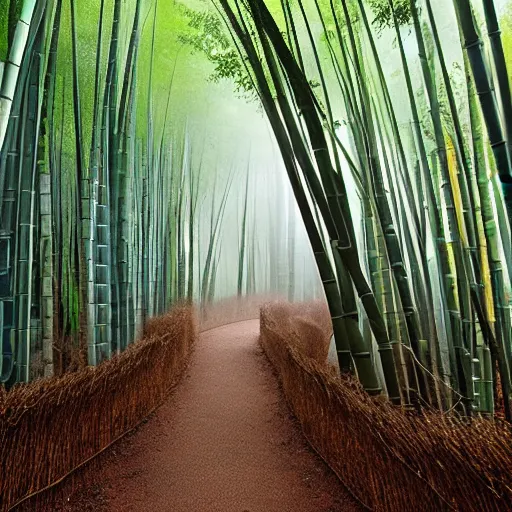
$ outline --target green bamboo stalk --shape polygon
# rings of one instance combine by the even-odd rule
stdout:
[[[257,239],[257,196],[253,194],[253,208],[252,212],[253,216],[251,244],[250,259],[250,264],[248,265],[247,290],[247,297],[258,293],[258,285],[259,281],[257,279],[258,264],[261,259],[261,255],[259,251],[259,246]],[[294,292],[295,281],[294,268],[295,266],[294,261],[290,269],[290,280],[292,284]],[[291,299],[293,300],[294,296],[292,295]],[[294,224],[295,220],[293,220]]]
[[[10,117],[6,112],[5,142],[6,152],[0,144],[0,176],[2,180],[1,200],[2,208],[1,227],[3,248],[6,260],[3,264],[3,279],[1,309],[2,355],[1,382],[14,383],[16,376],[14,369],[17,349],[17,334],[16,329],[19,324],[19,307],[14,296],[17,292],[18,241],[17,237],[19,210],[19,186],[24,154],[22,154],[24,121],[25,97],[26,86],[16,87],[12,84],[12,99],[0,99],[4,106],[7,100]],[[11,45],[11,63],[7,62],[4,69],[1,86],[3,87],[7,80],[16,79],[21,84],[27,84],[29,73],[32,69],[32,51],[38,40],[39,28],[44,12],[44,6],[39,3],[31,16],[31,22],[28,29],[22,27],[23,21],[17,21],[17,10],[11,12],[10,26],[15,26],[15,30],[9,38]],[[14,64],[13,58],[20,60],[20,68],[12,70],[11,79],[6,75]],[[23,41],[23,50],[15,55]],[[1,117],[5,112],[0,112]]]
[[[178,300],[182,301],[185,297],[186,282],[185,284],[186,272],[185,247],[185,234],[184,223],[186,216],[186,203],[185,201],[186,197],[184,192],[186,175],[189,164],[188,146],[185,143],[183,151],[183,158],[181,164],[179,184],[179,196],[177,208],[177,240],[178,276]]]
[[[194,283],[195,247],[195,238],[194,236],[198,202],[199,196],[199,186],[202,175],[203,157],[202,153],[196,174],[195,181],[191,171],[189,174],[189,191],[191,204],[189,212],[189,220],[188,225],[189,229],[188,236],[189,241],[188,262],[188,282],[187,297],[189,302],[192,303],[194,298]],[[198,242],[200,240],[198,236],[197,238]]]
[[[55,300],[54,293],[54,259],[53,254],[55,249],[53,207],[52,173],[56,173],[55,165],[53,133],[54,129],[54,106],[56,82],[57,54],[61,20],[62,0],[57,0],[51,34],[51,39],[48,56],[48,63],[45,77],[41,129],[40,137],[44,143],[39,145],[39,153],[38,158],[40,180],[39,184],[40,220],[40,247],[41,313],[42,348],[43,362],[43,376],[48,377],[54,374],[53,352],[54,334],[55,330],[54,309]]]
[[[243,211],[242,220],[241,232],[239,244],[240,244],[238,268],[238,276],[237,293],[238,297],[242,297],[242,292],[244,273],[244,268],[246,256],[247,234],[247,223],[248,201],[249,181],[250,167],[248,163],[246,174],[246,179]]]
[[[64,76],[61,87],[60,110],[61,114],[59,130],[60,131],[58,145],[57,144],[57,135],[55,132],[52,150],[60,156],[54,158],[55,170],[52,183],[53,195],[52,209],[54,222],[54,237],[55,241],[54,260],[54,293],[56,310],[54,325],[54,334],[57,340],[63,339],[64,325],[64,318],[63,289],[64,281],[63,277],[64,255],[63,247],[64,241],[64,225],[62,211],[62,163],[64,132],[64,122],[66,110],[65,96],[66,86],[66,79]],[[62,350],[58,354],[58,364],[54,365],[55,373],[59,375],[63,373],[64,369],[64,360]]]
[[[158,5],[158,0],[155,0],[153,11],[152,30],[150,56],[150,67],[148,79],[147,94],[147,106],[148,118],[146,139],[147,149],[147,184],[146,207],[147,211],[146,220],[146,233],[147,233],[145,250],[147,251],[146,261],[147,261],[145,276],[145,289],[146,291],[144,299],[146,315],[150,317],[154,315],[154,304],[152,298],[155,294],[153,289],[155,276],[154,253],[153,225],[150,221],[150,212],[152,208],[152,203],[155,199],[154,190],[154,181],[153,176],[155,168],[154,147],[153,94],[154,61],[155,51],[156,28]]]
[[[295,201],[293,196],[288,195],[288,211],[287,215],[288,225],[288,262],[289,274],[288,297],[288,302],[293,302],[295,299],[295,290],[297,277],[295,273],[296,245],[296,231],[295,208]],[[253,236],[252,247],[254,252],[254,237],[255,227],[253,227]],[[254,270],[254,262],[252,267]],[[256,220],[256,215],[253,216]]]
[[[124,75],[117,118],[117,128],[113,134],[116,139],[115,150],[118,156],[114,160],[114,168],[110,171],[116,175],[114,193],[116,197],[117,209],[116,241],[117,281],[118,336],[121,350],[125,349],[132,338],[130,298],[130,268],[132,261],[129,248],[130,240],[130,232],[128,202],[129,189],[128,185],[129,162],[133,158],[135,131],[135,101],[136,73],[138,50],[141,1],[137,0],[130,34],[130,38],[124,70]]]
[[[426,234],[424,225],[420,221],[420,214],[421,208],[419,204],[422,201],[415,201],[413,192],[414,188],[411,176],[411,172],[408,165],[403,142],[398,126],[395,110],[392,103],[390,94],[386,79],[384,74],[374,38],[370,26],[362,0],[358,0],[360,13],[368,39],[378,74],[380,84],[384,98],[389,119],[391,122],[392,131],[399,156],[399,161],[405,182],[408,201],[411,209],[415,229],[419,232],[423,250],[424,250],[424,242]]]
[[[125,346],[136,340],[135,334],[138,329],[136,322],[136,307],[135,303],[136,293],[136,254],[133,250],[135,244],[134,221],[133,197],[135,193],[135,185],[138,175],[136,124],[137,112],[136,106],[137,60],[135,56],[132,72],[128,106],[127,122],[128,126],[122,160],[124,174],[120,173],[120,186],[125,195],[121,203],[120,215],[123,221],[121,228],[121,239],[124,247],[123,262],[121,268],[123,278],[121,292],[126,310],[125,326],[126,330]]]
[[[35,273],[34,257],[35,243],[35,220],[36,210],[35,199],[38,175],[37,154],[37,141],[40,130],[41,119],[42,99],[39,92],[44,75],[43,58],[43,47],[46,27],[44,23],[39,23],[34,44],[34,53],[30,55],[30,61],[23,102],[21,133],[20,144],[23,152],[19,168],[18,201],[16,245],[16,254],[17,262],[14,275],[14,299],[16,330],[15,331],[17,380],[21,382],[27,382],[31,379],[30,368],[30,362],[34,347],[32,341],[33,337],[32,306],[36,299],[34,295],[34,282],[33,277]]]
[[[464,0],[453,0],[459,24],[463,34],[465,49],[469,58],[476,89],[480,102],[491,145],[498,170],[508,214],[509,225],[512,225],[512,165],[510,151],[504,133],[500,117],[496,95],[491,83],[491,74],[487,67],[482,43],[475,22],[470,3]],[[500,75],[504,71],[500,68]],[[504,79],[501,75],[500,81]]]
[[[79,338],[80,348],[88,347],[87,339],[88,323],[87,317],[89,300],[88,281],[88,275],[92,246],[90,229],[91,215],[89,175],[84,154],[81,109],[81,103],[79,83],[78,66],[75,0],[70,0],[71,20],[73,87],[73,94],[76,164],[77,189],[79,190],[79,197],[77,201],[76,225],[77,235],[77,255],[76,280],[78,284],[79,292]]]
[[[215,192],[212,201],[212,207],[210,219],[210,231],[208,249],[204,267],[201,288],[201,302],[203,306],[209,303],[213,299],[214,291],[215,276],[217,267],[216,248],[218,245],[218,240],[220,229],[226,206],[229,193],[232,183],[232,175],[230,175],[225,185],[221,200],[217,209],[215,209]]]
[[[503,308],[505,307],[503,293],[504,287],[502,263],[498,247],[498,233],[491,200],[484,150],[484,142],[481,115],[478,108],[478,99],[473,84],[469,80],[468,89],[469,109],[475,159],[475,170],[477,177],[477,185],[482,208],[481,210],[483,218],[485,234],[488,249],[487,253],[492,282],[492,288],[496,322],[496,335],[500,344],[506,343],[510,344],[510,331],[503,328]],[[485,409],[490,410],[493,403],[493,395],[486,390]],[[492,390],[493,372],[483,380],[490,381]],[[485,374],[485,360],[480,359],[483,367]]]
[[[32,19],[36,5],[36,0],[24,0],[20,18],[17,23],[10,47],[9,56],[6,62],[0,86],[0,151],[2,150],[5,139],[14,96],[16,89],[22,61],[30,31]]]
[[[509,147],[509,153],[512,149],[512,99],[509,75],[506,64],[502,40],[501,39],[501,32],[495,7],[494,0],[482,0],[488,35],[490,42],[494,63],[500,96],[500,101],[504,126],[504,131]]]

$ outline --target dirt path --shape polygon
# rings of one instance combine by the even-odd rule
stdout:
[[[101,480],[103,509],[115,512],[323,512],[353,511],[360,510],[334,476],[306,444],[294,419],[290,415],[269,364],[257,343],[258,321],[250,321],[218,328],[201,334],[189,367],[183,380],[169,400],[146,425],[116,448],[117,453],[106,462],[95,480]]]

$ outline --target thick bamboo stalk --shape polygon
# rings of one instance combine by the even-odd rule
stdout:
[[[0,151],[2,151],[9,121],[12,105],[17,85],[20,69],[28,38],[32,20],[37,1],[35,0],[24,0],[20,18],[17,23],[7,61],[6,61],[0,86]]]
[[[502,118],[504,125],[504,132],[509,148],[509,152],[512,151],[512,99],[509,75],[506,64],[503,45],[501,37],[501,33],[494,0],[482,0],[486,23],[488,36],[490,41],[499,90],[501,110],[502,110]]]
[[[35,191],[37,183],[37,141],[40,128],[42,103],[39,96],[39,86],[42,74],[42,56],[44,29],[44,23],[38,29],[34,46],[35,51],[30,60],[28,75],[23,98],[22,119],[20,144],[23,152],[19,164],[18,201],[17,218],[16,253],[17,262],[14,275],[14,303],[16,324],[15,335],[16,350],[17,380],[23,382],[27,382],[31,379],[30,370],[30,362],[33,350],[32,335],[32,316],[34,266]]]
[[[111,318],[112,314],[110,299],[110,257],[108,244],[110,239],[110,226],[106,177],[108,169],[108,159],[102,155],[102,148],[106,148],[107,114],[105,107],[106,100],[102,104],[100,91],[101,87],[101,76],[100,72],[102,61],[103,29],[105,14],[105,0],[102,0],[100,5],[96,57],[94,98],[90,163],[89,169],[90,175],[91,215],[90,238],[92,242],[89,271],[88,360],[90,364],[97,364],[111,355]],[[108,80],[112,78],[107,75],[105,86],[108,90]],[[101,112],[102,105],[104,110],[103,116]]]
[[[491,75],[487,66],[482,43],[475,22],[470,3],[465,0],[453,0],[458,19],[464,38],[465,48],[470,62],[477,93],[479,97],[482,110],[502,186],[509,219],[509,225],[512,225],[512,163],[511,156],[500,117],[496,95],[491,83]]]
[[[57,52],[59,39],[62,4],[62,0],[57,0],[51,35],[46,75],[44,85],[42,112],[43,121],[41,125],[40,137],[43,143],[39,145],[39,151],[38,158],[40,179],[39,183],[40,223],[40,253],[41,305],[41,326],[43,369],[43,377],[53,376],[54,370],[53,356],[54,348],[54,259],[53,255],[54,247],[54,234],[52,173],[56,173],[52,132],[54,131],[54,105],[56,82]]]
[[[88,347],[88,320],[87,320],[89,301],[88,277],[91,266],[92,244],[90,228],[91,223],[90,180],[84,152],[82,114],[78,67],[77,30],[75,4],[75,0],[70,0],[71,16],[72,53],[74,122],[75,134],[76,166],[76,177],[78,193],[76,220],[77,242],[76,280],[78,284],[79,294],[78,318],[79,324],[79,343],[81,349]]]

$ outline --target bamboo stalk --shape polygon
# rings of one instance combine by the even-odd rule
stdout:
[[[18,20],[15,31],[13,35],[9,55],[4,67],[1,85],[0,86],[0,152],[3,147],[15,92],[17,85],[20,69],[28,38],[32,19],[36,5],[36,0],[25,0],[22,7],[20,19]]]

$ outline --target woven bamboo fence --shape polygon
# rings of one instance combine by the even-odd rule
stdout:
[[[306,340],[299,340],[300,332],[294,328],[294,320],[300,312],[300,307],[268,304],[261,309],[261,344],[279,376],[288,403],[301,424],[304,433],[311,445],[335,472],[347,488],[368,510],[398,512],[437,512],[454,510],[479,512],[512,510],[512,433],[510,427],[502,423],[479,418],[464,420],[453,415],[427,412],[421,414],[407,412],[365,394],[357,382],[348,376],[340,378],[326,362],[307,357],[302,349]]]
[[[92,459],[141,422],[161,404],[185,367],[196,333],[195,318],[191,307],[177,307],[164,316],[148,321],[143,338],[119,355],[97,367],[89,367],[62,377],[39,380],[27,385],[20,385],[7,392],[0,387],[0,512],[11,510],[19,503],[49,488]]]

